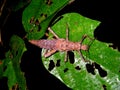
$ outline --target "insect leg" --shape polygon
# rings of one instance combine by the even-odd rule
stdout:
[[[90,47],[92,45],[95,39],[96,38],[92,38],[88,36],[87,36],[91,41],[88,45],[88,52]]]
[[[69,41],[69,33],[68,28],[68,24],[66,24],[66,41]],[[64,61],[67,62],[68,60],[68,51],[65,51],[65,57]]]
[[[66,30],[66,41],[70,40],[68,39],[69,37],[68,25],[67,23],[66,26],[67,27]]]
[[[67,62],[68,60],[68,51],[65,51],[65,57],[64,62]]]
[[[88,50],[87,50],[89,53],[89,49],[93,42],[94,42],[95,38],[92,38],[87,35],[83,35],[81,40],[80,43],[82,47],[82,41],[83,43],[84,39],[88,37],[89,41],[90,39],[91,41],[88,45]]]
[[[86,34],[84,35],[83,35],[81,40],[80,43],[81,45],[82,43],[87,36]]]
[[[50,50],[49,53],[47,49],[44,55],[45,58],[46,56],[46,58],[50,56],[56,52],[56,50]]]
[[[59,38],[53,31],[49,26],[48,29],[53,35],[54,35],[56,39],[60,39]]]
[[[92,38],[85,34],[86,35],[83,35],[81,40],[80,43],[81,45],[82,43],[84,40],[84,39],[88,37],[91,41],[92,41],[96,40]],[[91,45],[93,42],[90,43],[90,44]]]
[[[82,60],[86,62],[87,60],[86,61],[81,51],[81,49],[78,51]],[[83,35],[81,40],[80,43],[82,47],[82,43],[87,36],[88,35]]]
[[[91,39],[94,40],[87,35],[83,35],[81,40],[80,43],[82,47],[82,41],[83,43],[84,39],[88,37],[91,41]],[[91,62],[89,60],[85,60],[85,59],[81,51],[81,48],[80,51],[78,51],[83,61],[87,62]],[[92,43],[89,45],[88,46],[88,50],[86,51],[89,51],[89,48]]]

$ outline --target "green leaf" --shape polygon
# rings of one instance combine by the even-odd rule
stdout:
[[[25,44],[23,40],[19,37],[14,35],[10,40],[10,44],[11,50],[6,53],[6,57],[3,61],[3,67],[5,70],[3,74],[3,76],[7,77],[8,79],[8,84],[9,90],[11,90],[11,89],[16,87],[20,89],[18,90],[26,90],[26,83],[24,75],[23,71],[22,73],[21,70],[20,66],[21,58],[23,54],[26,50]]]
[[[58,11],[60,11],[63,7],[67,5],[70,0],[32,0],[28,7],[26,8],[25,9],[23,13],[22,20],[23,25],[25,29],[25,30],[27,33],[26,37],[29,39],[40,39],[44,34],[49,24]]]
[[[65,52],[58,52],[51,56],[47,58],[44,57],[45,49],[42,50],[42,60],[44,65],[49,72],[54,75],[69,87],[73,89],[74,90],[104,90],[102,89],[111,90],[119,90],[120,88],[120,71],[119,73],[120,67],[120,53],[117,51],[110,48],[108,43],[104,43],[97,40],[92,41],[86,37],[82,44],[84,44],[88,45],[92,42],[91,46],[90,44],[89,55],[87,51],[82,51],[82,53],[86,60],[88,60],[91,62],[86,62],[81,59],[81,57],[77,51],[73,51],[73,54],[69,54],[72,55],[74,54],[74,58],[72,58],[73,61],[71,62],[71,58],[69,58],[68,62],[64,62],[65,54]],[[80,42],[82,36],[86,34],[87,35],[91,38],[94,38],[94,31],[101,22],[87,18],[79,14],[75,13],[67,13],[69,14],[64,14],[62,19],[57,22],[52,28],[55,33],[61,38],[66,38],[66,23],[68,24],[69,32],[69,40],[75,42]],[[49,39],[53,39],[50,37],[54,36],[50,33],[49,35]]]

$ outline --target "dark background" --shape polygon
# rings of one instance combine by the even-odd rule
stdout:
[[[82,15],[92,19],[101,21],[101,23],[99,27],[94,31],[94,37],[100,41],[108,43],[113,43],[113,48],[118,48],[119,51],[120,49],[120,41],[119,36],[120,38],[119,31],[119,20],[120,22],[119,9],[120,7],[119,2],[110,0],[76,0],[75,2],[67,6],[58,13],[58,15],[60,15],[69,12],[76,12],[81,14]],[[38,90],[42,89],[46,90],[50,89],[51,90],[71,90],[60,81],[55,77],[48,72],[44,67],[41,60],[41,49],[34,46],[30,44],[26,41],[27,52],[25,52],[22,58],[21,65],[21,70],[25,72],[25,76],[27,81],[28,89],[31,90]],[[0,48],[0,59],[3,59],[4,57],[5,52],[9,49],[9,40],[12,35],[15,34],[23,38],[25,35],[24,29],[21,22],[22,17],[22,13],[24,9],[24,8],[16,12],[10,12],[10,14],[7,20],[3,26],[3,22],[6,16],[2,16],[0,23],[1,28],[2,42]],[[7,78],[3,78],[1,79],[0,80],[0,90],[7,90]],[[9,12],[7,8],[5,11],[4,9],[4,15],[7,15]]]

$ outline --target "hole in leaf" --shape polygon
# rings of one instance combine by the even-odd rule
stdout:
[[[76,70],[80,70],[82,69],[78,66],[76,66],[75,68]]]
[[[114,49],[117,49],[117,47],[113,44],[108,46],[112,48]]]
[[[49,66],[48,70],[50,71],[53,70],[54,66],[55,68],[55,62],[54,64],[53,60],[50,60]]]
[[[41,14],[40,15],[40,16],[46,18],[47,16],[48,15],[43,13]]]
[[[48,5],[51,5],[53,3],[52,0],[46,0],[46,2],[44,2]]]
[[[10,53],[9,58],[11,58],[12,60],[13,56],[12,53],[11,55]]]
[[[47,14],[42,13],[41,15],[40,13],[40,16],[38,20],[39,22],[39,26],[40,24],[40,23],[44,21],[47,17]]]
[[[16,51],[16,55],[18,55],[18,51]]]
[[[64,71],[64,73],[68,71],[68,68],[65,68]]]
[[[6,65],[3,69],[4,72],[7,68],[7,67]]]
[[[99,64],[95,63],[94,64],[96,69],[98,69],[99,74],[102,78],[103,77],[107,76],[107,71],[103,70],[100,66]]]
[[[103,86],[103,90],[107,90],[106,86],[107,87],[108,86],[104,85]]]
[[[30,22],[30,24],[33,24],[35,22],[35,18],[33,17],[31,17]]]
[[[95,68],[94,67],[92,63],[92,65],[90,64],[86,64],[86,68],[89,74],[90,73],[94,75],[95,75],[95,71],[94,73]]]
[[[30,32],[33,32],[35,30],[31,29]]]
[[[68,53],[69,59],[71,64],[73,64],[75,60],[74,59],[74,53],[70,51],[68,51]]]
[[[60,59],[58,59],[56,65],[58,68],[60,65]]]
[[[19,90],[18,84],[14,84],[16,85],[12,86],[12,90]]]
[[[44,14],[42,14],[44,13],[40,14],[41,18]]]
[[[36,31],[40,31],[41,30],[41,26],[39,24],[38,26],[38,30]]]
[[[109,47],[113,48],[111,49],[115,49],[119,51],[120,51],[119,44],[120,46],[120,42],[114,42],[110,44]]]
[[[39,25],[40,23],[38,19],[37,20],[36,18],[35,25]]]

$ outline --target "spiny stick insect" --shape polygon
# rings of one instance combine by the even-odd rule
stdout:
[[[87,51],[89,48],[89,46],[88,45],[84,45],[82,44],[83,40],[88,36],[86,35],[84,35],[81,40],[80,42],[73,42],[68,40],[68,26],[67,24],[66,35],[66,39],[60,38],[56,35],[50,27],[48,27],[48,30],[54,35],[55,39],[49,40],[44,39],[38,40],[29,40],[30,43],[39,47],[40,48],[42,48],[47,49],[45,55],[44,53],[44,57],[48,57],[52,55],[53,54],[58,51],[62,51],[65,52],[65,60],[64,61],[66,62],[68,58],[68,51],[78,51],[82,59],[82,60],[86,61],[81,52],[81,50]],[[50,50],[49,52],[47,51]]]

